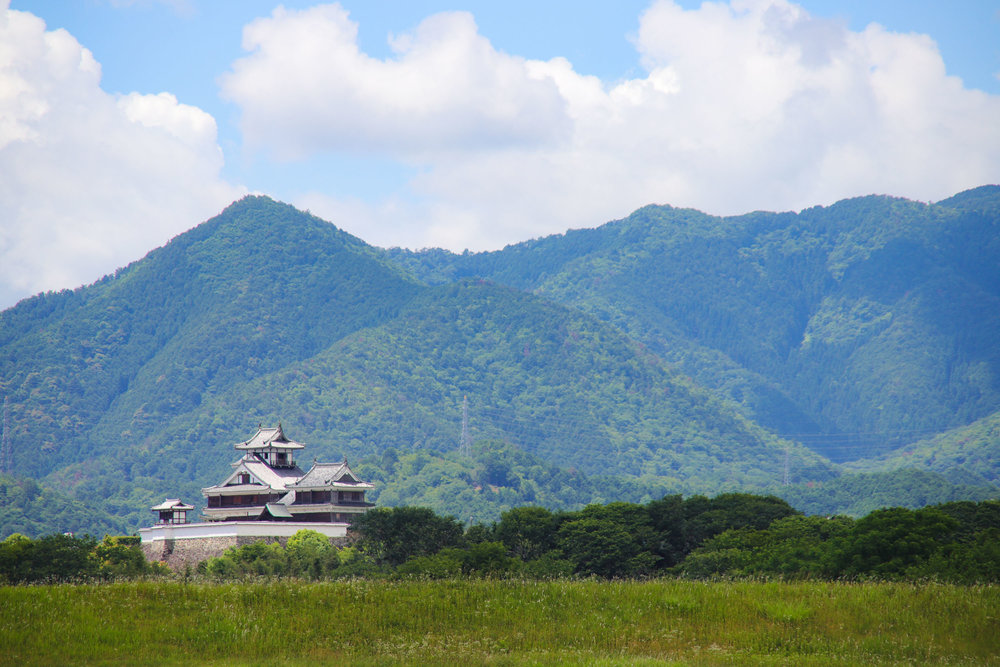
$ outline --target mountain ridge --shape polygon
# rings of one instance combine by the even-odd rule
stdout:
[[[907,399],[924,401],[925,425],[943,429],[985,415],[998,406],[998,381],[1000,253],[997,204],[1000,188],[987,185],[944,201],[964,203],[961,209],[882,196],[861,197],[796,213],[752,213],[725,219],[671,207],[648,206],[603,227],[517,244],[512,263],[496,268],[498,254],[411,257],[397,251],[393,256],[418,275],[480,275],[539,293],[609,320],[673,361],[707,387],[719,390],[744,407],[747,415],[782,433],[805,433],[813,436],[906,430]],[[836,393],[857,383],[863,369],[823,386],[831,367],[869,364],[869,356],[887,357],[893,346],[930,359],[939,348],[959,347],[954,383],[933,376],[942,372],[921,361],[907,366],[915,381],[934,384],[927,396],[900,396],[890,419],[843,408],[850,399]],[[511,277],[511,264],[530,253],[536,265]],[[890,382],[870,387],[865,402],[875,404]],[[981,396],[973,405],[950,396],[958,391]],[[789,424],[782,415],[790,400],[799,412]],[[566,246],[585,250],[566,262]],[[868,446],[886,448],[898,443],[890,440]],[[751,395],[742,401],[738,389]],[[682,346],[690,351],[671,355]],[[545,253],[558,257],[546,263]],[[727,387],[737,375],[737,387]]]
[[[535,458],[512,458],[506,500],[469,496],[475,477],[453,460],[432,469],[467,481],[434,497],[439,509],[475,502],[480,516],[512,502],[530,502],[533,475],[552,476],[544,466],[574,468],[636,498],[655,490],[691,493],[782,488],[783,481],[814,495],[845,471],[833,462],[863,461],[850,470],[890,470],[915,459],[881,458],[920,435],[951,432],[1000,412],[1000,190],[990,185],[930,205],[879,195],[791,213],[756,212],[724,219],[689,209],[649,206],[594,230],[574,230],[487,253],[378,249],[313,216],[265,197],[245,197],[208,221],[87,288],[33,297],[0,314],[0,391],[9,398],[15,473],[41,479],[81,499],[97,493],[103,506],[137,526],[148,504],[175,488],[193,496],[226,467],[230,445],[259,421],[282,420],[323,457],[349,455],[397,490],[410,487],[381,468],[386,451],[449,457],[459,446],[461,396],[471,396],[474,436]],[[996,431],[984,427],[948,442],[953,459],[992,455]],[[976,483],[1000,485],[995,467],[977,467]],[[586,497],[549,489],[542,496],[585,503]]]

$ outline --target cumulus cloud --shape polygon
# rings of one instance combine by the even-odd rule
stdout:
[[[757,209],[788,210],[874,192],[932,201],[1000,177],[1000,97],[967,88],[947,72],[936,46],[928,36],[895,33],[876,24],[855,32],[842,23],[815,17],[788,0],[738,0],[704,3],[693,11],[659,0],[640,16],[633,42],[641,75],[610,82],[580,72],[564,57],[541,62],[498,50],[479,31],[470,13],[450,12],[430,16],[408,33],[390,36],[391,55],[374,58],[359,47],[358,27],[338,4],[297,11],[280,9],[244,27],[245,52],[219,80],[221,94],[240,108],[244,142],[258,154],[292,160],[367,155],[406,166],[407,182],[379,198],[361,200],[321,191],[303,192],[291,201],[378,245],[486,249],[569,228],[596,225],[654,201],[727,215]],[[216,212],[244,192],[220,177],[223,161],[213,117],[168,93],[109,95],[100,88],[101,68],[89,51],[63,30],[47,31],[40,19],[0,2],[0,308],[39,290],[74,286],[96,279]]]
[[[497,52],[478,32],[471,14],[461,12],[439,13],[425,20],[413,32],[391,39],[394,58],[379,61],[360,52],[357,42],[357,26],[339,5],[327,5],[300,11],[277,8],[271,17],[255,20],[244,29],[243,46],[252,54],[235,62],[232,71],[220,79],[223,95],[241,106],[243,129],[248,142],[272,147],[278,156],[291,157],[317,150],[385,151],[397,155],[441,154],[453,150],[487,150],[548,142],[565,127],[563,101],[551,81],[531,75],[523,59]]]
[[[786,0],[737,0],[707,3],[688,11],[668,0],[658,0],[641,17],[634,42],[643,76],[610,83],[577,72],[567,60],[533,61],[497,51],[478,31],[470,14],[452,13],[430,16],[410,34],[393,38],[394,56],[378,60],[359,51],[356,26],[337,4],[299,12],[280,10],[245,27],[244,46],[248,51],[220,81],[223,94],[240,106],[247,142],[287,158],[334,152],[378,152],[419,167],[407,190],[370,205],[315,193],[301,197],[318,212],[370,240],[389,228],[402,245],[486,248],[571,227],[595,225],[653,201],[695,207],[722,215],[757,209],[787,210],[875,192],[932,200],[1000,177],[1000,98],[966,88],[947,72],[934,42],[927,36],[895,33],[874,24],[857,33],[841,23],[814,17]]]
[[[215,120],[200,109],[182,104],[171,94],[111,96],[100,89],[101,68],[90,53],[64,30],[47,31],[43,22],[29,13],[10,10],[0,2],[0,261],[0,307],[10,306],[18,299],[40,291],[76,286],[91,281],[145,254],[149,250],[215,213],[243,192],[218,177],[224,159],[216,140]]]
[[[885,192],[922,199],[938,198],[1000,176],[1000,126],[992,119],[1000,117],[1000,99],[963,88],[960,79],[947,76],[937,47],[928,36],[894,34],[874,24],[857,34],[832,21],[813,18],[795,4],[775,1],[735,1],[728,5],[704,5],[699,11],[685,11],[670,2],[658,2],[643,16],[637,46],[650,73],[669,70],[678,82],[675,106],[668,118],[679,131],[698,138],[700,156],[693,173],[693,203],[708,205],[718,187],[718,208],[728,212],[757,207],[799,207],[868,192]]]

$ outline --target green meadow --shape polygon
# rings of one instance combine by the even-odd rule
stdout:
[[[767,582],[745,581],[702,582],[668,579],[643,581],[454,579],[450,580],[345,580],[313,583],[297,580],[268,580],[231,583],[164,581],[72,585],[8,586],[0,588],[0,663],[13,665],[104,664],[196,665],[417,664],[741,665],[1000,664],[1000,587],[925,583]]]

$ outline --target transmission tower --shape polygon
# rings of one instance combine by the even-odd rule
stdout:
[[[3,408],[2,439],[0,439],[0,472],[8,473],[12,473],[12,457],[10,449],[9,436],[8,432],[9,428],[8,402],[5,394],[3,402]]]
[[[468,426],[468,404],[467,395],[463,397],[463,407],[462,432],[460,446],[460,453],[465,456],[469,456],[471,453],[471,439]]]
[[[786,444],[784,455],[784,470],[783,485],[785,486],[789,485],[789,448]]]

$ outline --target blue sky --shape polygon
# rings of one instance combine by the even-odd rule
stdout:
[[[264,193],[312,211],[374,245],[486,249],[574,227],[594,226],[654,201],[730,215],[756,209],[793,210],[875,192],[931,201],[1000,177],[1000,5],[994,2],[732,0],[728,2],[370,2],[283,2],[200,0],[12,0],[8,11],[0,2],[0,151],[0,261],[0,308],[41,290],[75,287],[134,260],[248,192]]]

